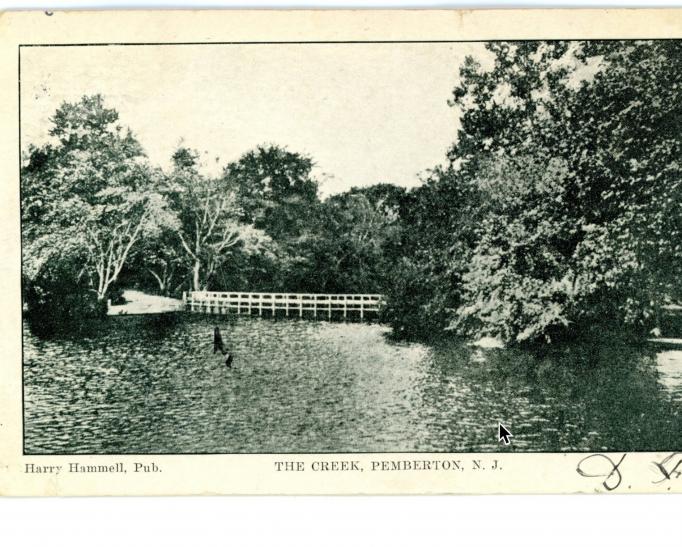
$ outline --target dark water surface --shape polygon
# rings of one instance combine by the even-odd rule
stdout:
[[[59,453],[341,452],[433,452],[514,450],[521,451],[682,450],[682,352],[660,352],[607,343],[573,349],[542,358],[511,350],[483,350],[449,342],[433,345],[390,342],[385,326],[365,324],[177,315],[116,317],[92,325],[86,334],[40,338],[24,324],[25,449],[28,454]],[[212,354],[213,325],[220,325],[225,343],[235,356],[235,369],[226,369],[222,356]],[[512,427],[513,445],[505,449],[496,439],[498,420]]]

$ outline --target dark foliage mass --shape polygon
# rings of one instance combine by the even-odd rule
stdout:
[[[413,191],[382,183],[319,199],[313,159],[277,145],[261,145],[225,167],[218,178],[203,175],[197,153],[183,146],[174,153],[172,169],[164,171],[149,165],[134,134],[118,125],[118,114],[97,96],[61,106],[52,119],[52,143],[28,150],[22,166],[22,197],[25,298],[30,310],[90,307],[126,285],[177,297],[184,290],[240,290],[339,293],[382,293],[387,297],[383,317],[399,336],[429,336],[446,331],[462,335],[499,337],[508,345],[559,341],[602,323],[643,332],[661,324],[661,307],[682,298],[682,188],[680,181],[682,118],[682,47],[678,41],[570,42],[489,43],[487,58],[465,60],[450,103],[459,115],[459,132],[442,165],[430,170]]]
[[[414,194],[416,219],[409,223],[408,238],[417,238],[412,250],[404,256],[402,287],[396,291],[387,310],[407,329],[448,327],[462,334],[498,336],[508,344],[552,341],[579,334],[599,322],[640,331],[659,325],[662,304],[681,299],[682,229],[680,166],[682,123],[680,95],[682,48],[677,41],[644,41],[640,42],[605,42],[499,43],[488,45],[493,61],[488,69],[469,58],[460,70],[461,82],[453,92],[452,106],[459,110],[461,128],[448,156],[447,167],[436,170]],[[401,290],[415,301],[411,306],[401,299]]]

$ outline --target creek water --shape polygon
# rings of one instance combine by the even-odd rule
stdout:
[[[449,339],[431,345],[390,341],[388,328],[378,324],[181,315],[111,317],[74,334],[38,336],[24,323],[24,445],[27,454],[375,452],[682,450],[682,361],[680,352],[661,352],[610,342],[568,348],[540,357],[521,351],[473,348]],[[234,368],[226,368],[222,355],[212,353],[213,325],[220,326],[224,342],[234,356]],[[497,443],[497,422],[510,426],[514,436],[509,447]]]

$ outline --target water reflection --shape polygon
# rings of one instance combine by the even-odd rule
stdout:
[[[654,353],[619,342],[586,345],[538,357],[520,351],[476,349],[451,341],[430,346],[387,341],[385,326],[363,324],[176,315],[160,317],[118,317],[89,325],[87,331],[41,338],[24,328],[25,404],[25,446],[28,453],[91,453],[448,451],[680,450],[682,383],[671,382],[682,366],[674,356],[662,366]],[[213,327],[217,319],[229,351],[235,355],[235,369],[226,369],[221,355],[212,354]],[[510,448],[497,444],[497,421],[511,426],[515,437]]]

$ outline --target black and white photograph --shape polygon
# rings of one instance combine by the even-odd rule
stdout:
[[[23,454],[30,455],[609,452],[682,452],[682,41],[674,39],[451,40],[113,43],[71,44],[26,43],[19,50]]]

